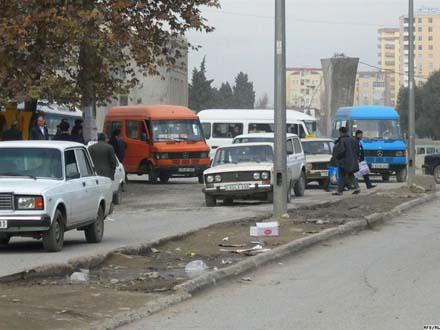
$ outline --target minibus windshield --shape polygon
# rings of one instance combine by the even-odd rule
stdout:
[[[200,123],[198,120],[160,120],[158,121],[152,121],[152,125],[153,141],[200,141],[204,140]]]
[[[402,137],[399,122],[398,120],[353,120],[352,128],[353,134],[357,130],[363,131],[363,138],[367,140],[373,140],[377,139],[382,140],[393,140],[402,139]]]

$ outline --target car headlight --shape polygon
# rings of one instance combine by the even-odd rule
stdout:
[[[261,174],[261,178],[264,180],[268,180],[270,177],[270,173],[268,172],[264,172]]]
[[[214,181],[214,176],[210,175],[209,174],[206,178],[206,182],[209,183],[213,183]]]
[[[397,151],[396,153],[396,157],[402,157],[406,156],[406,152],[404,151]]]
[[[221,175],[215,175],[215,182],[221,182],[222,180],[222,179]]]
[[[255,172],[254,174],[253,172],[253,179],[256,180],[260,180],[261,175],[260,174],[259,172]]]
[[[44,201],[42,196],[16,196],[15,199],[15,208],[18,210],[43,210],[44,208]]]
[[[313,166],[311,163],[307,163],[305,167],[307,171],[308,169],[308,171],[312,170]]]

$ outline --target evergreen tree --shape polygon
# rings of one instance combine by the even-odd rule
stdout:
[[[234,99],[234,108],[241,109],[253,109],[255,102],[255,93],[253,83],[249,81],[247,73],[240,72],[237,76],[235,80],[235,85],[233,89]]]
[[[234,108],[234,97],[232,88],[228,82],[225,83],[222,83],[222,84],[218,91],[217,98],[218,108],[223,109],[230,109]]]
[[[269,98],[267,93],[266,93],[261,97],[260,97],[256,103],[255,108],[258,109],[266,109],[268,108]]]
[[[208,80],[206,76],[206,59],[204,58],[200,66],[200,71],[196,68],[193,70],[191,83],[189,86],[189,107],[193,110],[197,112],[205,109],[212,108],[215,104],[216,94],[216,89],[211,86],[213,80]]]

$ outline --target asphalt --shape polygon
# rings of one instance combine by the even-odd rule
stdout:
[[[424,325],[440,325],[439,301],[440,297],[440,224],[438,220],[440,206],[437,201],[413,210],[408,214],[367,231],[347,237],[333,240],[310,249],[299,255],[268,266],[246,276],[250,281],[237,280],[202,293],[194,298],[141,321],[122,328],[123,330],[146,329],[220,329],[306,329],[400,329],[424,329]]]
[[[86,257],[109,252],[120,247],[129,246],[151,242],[166,237],[180,234],[208,226],[215,223],[231,221],[260,215],[271,211],[273,205],[265,203],[237,203],[232,206],[221,206],[213,208],[205,208],[202,187],[192,179],[172,180],[170,184],[162,185],[151,185],[145,182],[143,177],[132,176],[121,206],[116,208],[115,213],[106,220],[104,239],[100,244],[87,244],[82,232],[72,231],[65,234],[65,248],[60,253],[48,253],[44,252],[40,241],[27,238],[13,238],[8,246],[0,248],[0,277],[50,264],[65,263],[75,258]],[[321,190],[306,190],[306,197],[294,199],[291,206],[309,204],[337,198]],[[397,184],[382,184],[382,189],[396,188]]]

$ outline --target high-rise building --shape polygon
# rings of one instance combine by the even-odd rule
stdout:
[[[378,30],[378,56],[379,60],[378,63],[382,72],[386,73],[389,80],[389,92],[390,98],[388,101],[393,107],[396,103],[400,87],[401,75],[399,74],[400,70],[400,29],[396,28],[382,28]]]
[[[415,79],[417,84],[425,82],[433,72],[440,69],[440,9],[423,8],[416,12],[414,20],[414,33]],[[409,21],[408,16],[400,16],[400,48],[401,52],[400,61],[400,71],[404,74],[401,85],[408,86],[408,64],[409,42]]]
[[[355,90],[354,105],[358,106],[361,105],[393,105],[391,95],[392,90],[390,86],[392,74],[390,76],[388,73],[381,71],[369,71],[365,72],[358,72],[356,78],[356,85]]]
[[[287,108],[310,113],[314,115],[321,110],[321,95],[324,88],[323,77],[323,72],[321,68],[300,68],[288,68],[286,71],[286,100]]]

